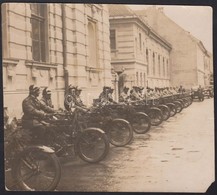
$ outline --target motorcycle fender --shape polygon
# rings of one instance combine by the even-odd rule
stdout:
[[[136,112],[136,114],[140,114],[144,115],[149,118],[149,117],[146,113],[142,112]]]
[[[130,124],[127,120],[119,118],[115,118],[117,119],[113,119],[112,121],[123,121],[128,124]]]
[[[29,150],[40,150],[46,153],[55,153],[55,152],[52,148],[42,145],[38,146],[30,146],[26,148]]]
[[[168,107],[169,105],[174,106],[176,105],[172,103],[171,103],[167,103]]]
[[[166,105],[159,105],[159,107],[169,108],[166,106]]]
[[[86,131],[94,131],[92,130],[96,131],[101,132],[99,133],[105,134],[105,133],[102,129],[98,128],[87,128],[83,130]]]
[[[156,107],[151,107],[150,110],[162,111],[158,108]]]

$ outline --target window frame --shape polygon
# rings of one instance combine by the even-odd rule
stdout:
[[[110,29],[110,47],[111,51],[116,51],[117,49],[117,35],[116,37],[117,32],[116,34],[117,30],[115,29]],[[114,32],[114,43],[115,47],[113,49],[112,47],[112,43],[111,39],[113,36],[111,36],[112,32],[111,34],[112,30]]]
[[[99,53],[98,55],[99,50],[98,52],[99,47],[98,42],[98,34],[97,21],[93,20],[90,18],[88,18],[87,27],[88,37],[88,57],[89,61],[88,59],[89,64],[88,67],[92,69],[98,69],[99,67],[99,59],[98,57]],[[89,31],[89,25],[91,25],[93,27],[95,39],[96,44],[95,47],[95,53],[96,51],[95,55],[96,59],[95,61],[96,63],[95,65],[91,65],[90,60],[90,51],[91,49],[89,45],[90,40],[89,37],[90,38],[89,34],[90,36]]]
[[[31,17],[30,20],[32,29],[31,33],[32,45],[31,52],[32,50],[32,60],[36,62],[43,63],[45,63],[49,61],[49,54],[48,35],[48,5],[44,3],[31,3],[30,6],[31,13]],[[34,34],[33,29],[35,29],[33,25],[33,21],[35,21],[35,23],[37,23],[39,31],[38,34],[38,39],[33,39],[37,36],[33,36]],[[38,54],[34,53],[33,46],[34,48],[34,42],[37,43],[38,41],[39,55],[39,59],[37,59],[36,55]],[[32,7],[32,6],[37,5],[40,13],[34,13]],[[43,7],[40,7],[41,6]]]

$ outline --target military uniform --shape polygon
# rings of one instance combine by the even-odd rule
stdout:
[[[141,100],[141,99],[138,93],[137,93],[134,89],[130,95],[130,98],[132,101]]]
[[[73,108],[75,106],[75,102],[76,102],[75,98],[76,97],[70,94],[69,94],[65,96],[64,106],[66,110],[70,111],[72,107]]]
[[[127,101],[129,97],[128,94],[123,91],[120,95],[119,97],[119,101],[122,102],[126,102]]]
[[[22,107],[24,115],[23,115],[22,119],[22,123],[23,127],[31,130],[33,134],[37,135],[38,137],[43,138],[44,134],[45,134],[46,128],[42,123],[43,119],[45,118],[48,113],[54,113],[55,111],[51,108],[43,104],[35,97],[31,95],[28,96],[28,97],[23,100]]]
[[[51,108],[55,108],[54,107],[52,103],[52,100],[50,99],[45,98],[47,97],[42,97],[41,99],[41,103]]]

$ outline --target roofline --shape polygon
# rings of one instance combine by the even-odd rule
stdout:
[[[144,22],[145,21],[138,16],[136,15],[132,16],[113,16],[109,17],[109,20],[126,19],[132,19],[137,20],[142,23],[142,25],[146,26],[144,27],[148,29],[148,35],[153,34],[153,36],[152,36],[156,41],[156,38],[158,42],[162,42],[167,46],[168,50],[172,50],[172,45],[166,40],[162,37],[148,25]]]

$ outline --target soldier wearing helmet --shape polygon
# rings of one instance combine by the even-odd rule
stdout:
[[[82,89],[78,87],[76,87],[75,92],[75,105],[81,107],[85,108],[87,106],[84,105],[82,100],[81,99],[80,95],[82,91]]]
[[[128,94],[129,88],[125,86],[123,89],[124,90],[120,93],[119,100],[121,102],[127,102],[129,99],[129,95]]]
[[[51,94],[51,90],[46,87],[45,87],[42,93],[41,103],[51,108],[54,108],[53,103],[52,105]]]
[[[142,99],[138,93],[139,92],[139,88],[137,86],[133,86],[133,87],[130,94],[130,99],[133,101],[141,100]]]
[[[75,86],[69,85],[68,89],[65,95],[64,104],[65,109],[69,111],[70,110],[75,106],[75,99],[76,93],[75,95],[76,88]]]
[[[51,108],[43,104],[37,99],[40,94],[40,88],[34,85],[30,85],[29,90],[29,96],[23,100],[22,105],[23,112],[22,121],[23,127],[31,130],[33,134],[37,135],[39,138],[43,138],[43,137],[45,133],[46,129],[42,121],[47,117],[51,116],[55,111]]]

